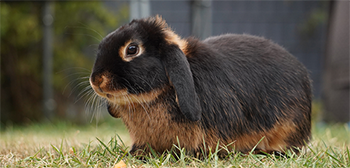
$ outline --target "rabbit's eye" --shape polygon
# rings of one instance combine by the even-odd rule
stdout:
[[[137,44],[132,43],[130,44],[129,44],[126,51],[126,55],[129,56],[134,56],[138,54],[139,50],[139,48]]]
[[[134,42],[128,41],[125,46],[120,47],[119,50],[119,55],[125,62],[129,62],[133,60],[135,58],[141,55],[144,51],[144,47],[143,47],[141,42]]]

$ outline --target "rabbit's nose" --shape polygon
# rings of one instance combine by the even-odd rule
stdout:
[[[90,77],[90,84],[94,86],[99,86],[103,83],[103,79],[102,75],[98,75],[92,74]]]
[[[103,93],[105,90],[108,82],[108,78],[106,76],[102,75],[96,75],[92,74],[90,78],[90,84],[95,91],[98,92]]]

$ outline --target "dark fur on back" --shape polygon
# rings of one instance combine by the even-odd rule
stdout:
[[[188,47],[188,60],[191,66],[196,85],[197,94],[200,95],[201,105],[203,109],[203,128],[216,128],[219,132],[221,138],[235,137],[252,132],[257,132],[266,131],[272,128],[276,123],[291,120],[303,131],[298,135],[290,135],[293,140],[300,139],[310,136],[310,129],[311,93],[310,82],[305,68],[296,58],[279,46],[266,39],[248,35],[236,35],[228,34],[217,37],[209,38],[202,42],[195,39],[188,39],[192,45]],[[299,141],[297,145],[303,145],[304,141]]]
[[[112,116],[121,118],[128,128],[134,144],[131,152],[135,154],[138,149],[147,149],[148,144],[156,151],[161,153],[172,148],[174,144],[178,144],[177,139],[188,151],[197,152],[204,147],[203,139],[207,149],[214,148],[219,141],[221,145],[231,144],[232,149],[243,152],[248,152],[262,139],[255,150],[267,152],[283,152],[287,149],[304,146],[310,139],[311,119],[311,86],[307,71],[297,59],[284,49],[271,41],[257,36],[228,34],[209,38],[203,41],[193,38],[181,39],[172,31],[160,17],[136,20],[118,29],[107,36],[101,43],[90,81],[95,91],[109,102],[108,110]],[[141,53],[137,57],[129,58],[123,54],[125,48],[130,42],[138,44]]]

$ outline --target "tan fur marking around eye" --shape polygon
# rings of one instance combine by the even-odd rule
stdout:
[[[119,48],[119,52],[118,53],[122,60],[126,61],[124,62],[129,62],[131,61],[138,56],[142,54],[145,50],[141,42],[137,40],[128,40],[124,45]],[[131,42],[136,42],[138,44],[139,50],[139,54],[138,52],[137,56],[133,57],[127,57],[126,53],[126,49],[130,43],[133,43]]]
[[[129,61],[125,59],[125,50],[128,45],[133,41],[130,40],[128,41],[124,44],[124,45],[119,48],[119,55],[124,61],[129,62]]]

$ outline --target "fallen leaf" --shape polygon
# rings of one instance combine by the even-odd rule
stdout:
[[[74,155],[74,151],[72,147],[71,149],[70,147],[69,152],[71,155]]]
[[[122,160],[119,162],[115,165],[114,164],[114,168],[127,168],[127,165],[125,164],[123,160]]]

